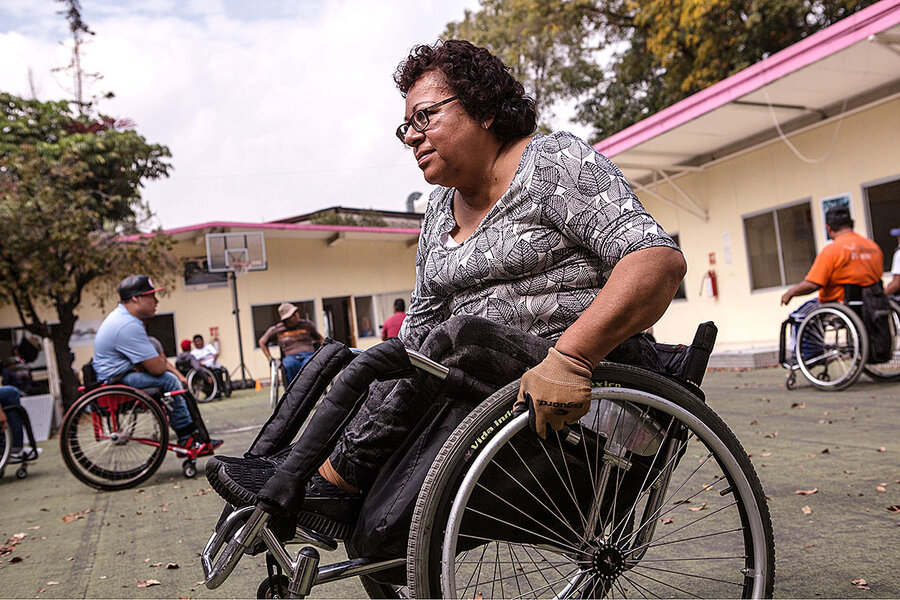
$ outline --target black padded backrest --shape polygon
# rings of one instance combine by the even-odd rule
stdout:
[[[661,360],[664,373],[679,380],[688,382],[698,387],[701,385],[709,359],[714,346],[718,330],[713,321],[699,324],[693,341],[690,346],[663,344],[659,343],[655,344]]]

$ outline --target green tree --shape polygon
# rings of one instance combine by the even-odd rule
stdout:
[[[622,42],[622,49],[613,56],[606,79],[598,82],[592,96],[579,105],[577,120],[595,128],[595,138],[602,139],[666,107],[721,80],[873,3],[873,0],[612,0],[607,14],[616,15],[605,23],[605,40]]]
[[[36,335],[50,337],[54,343],[64,402],[68,405],[75,397],[77,382],[71,368],[69,342],[85,290],[92,285],[97,292],[112,289],[123,276],[133,272],[147,272],[166,280],[176,272],[176,263],[170,252],[173,242],[165,235],[142,233],[151,214],[140,196],[143,182],[168,175],[170,151],[164,146],[147,143],[127,121],[116,121],[103,115],[93,119],[73,113],[68,102],[43,102],[23,99],[0,92],[0,178],[0,302],[12,304],[26,330]]]
[[[500,57],[535,99],[541,126],[546,129],[552,105],[560,99],[578,97],[593,86],[602,75],[595,57],[596,41],[592,44],[598,24],[604,22],[603,12],[595,0],[482,0],[481,9],[475,12],[466,10],[461,21],[448,24],[444,37],[465,39],[487,48]]]

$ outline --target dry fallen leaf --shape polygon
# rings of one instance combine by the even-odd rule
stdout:
[[[758,425],[758,421],[754,420],[750,422],[750,425],[753,426]]]
[[[894,513],[900,513],[900,505],[892,505],[888,507],[885,509],[889,512]]]
[[[137,580],[137,588],[144,588],[157,585],[161,585],[160,581],[153,579],[149,579],[144,581],[142,580]]]
[[[877,451],[880,452],[886,452],[886,447],[882,446],[883,447],[879,447]]]
[[[797,490],[796,489],[795,494],[800,495],[809,495],[814,494],[818,492],[818,488],[812,488],[814,489],[806,490]]]
[[[803,514],[807,515],[811,514],[812,510],[811,509],[808,505],[801,507],[801,510]]]
[[[700,511],[705,509],[707,505],[704,501],[700,506],[693,507],[689,507],[690,512],[691,511]]]
[[[759,455],[763,457],[768,457],[772,455],[772,452],[764,452]]]
[[[887,489],[883,486],[880,485],[875,488],[877,492],[883,492],[881,493],[887,492]]]
[[[59,585],[59,582],[57,581],[47,581],[46,584],[47,586],[58,585]]]
[[[180,566],[176,563],[169,563],[166,565],[166,569],[178,569],[179,567]]]
[[[867,580],[863,579],[864,578],[861,578],[857,579],[853,579],[852,584],[857,586],[858,589],[864,589],[868,590],[869,589]]]
[[[798,408],[802,409],[806,407],[805,403],[792,403],[791,406],[791,408]]]
[[[664,524],[672,524],[670,523],[674,522],[674,518],[670,517],[670,518],[663,520],[660,521]]]
[[[778,431],[775,431],[775,432],[768,434],[765,435],[766,438],[776,438],[778,435]]]

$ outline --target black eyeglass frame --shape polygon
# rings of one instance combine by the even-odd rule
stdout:
[[[424,132],[430,124],[429,114],[435,109],[460,98],[456,95],[426,107],[414,111],[409,120],[406,121],[399,125],[395,132],[396,135],[401,142],[405,143],[405,136],[411,126],[416,131],[420,133]],[[425,124],[421,128],[414,123],[416,116],[421,113],[424,117]]]

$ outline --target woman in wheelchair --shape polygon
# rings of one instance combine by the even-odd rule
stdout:
[[[567,132],[535,136],[536,116],[534,102],[496,56],[463,40],[415,48],[394,75],[406,103],[405,116],[395,134],[410,149],[427,182],[438,186],[431,195],[418,245],[416,286],[400,336],[403,343],[448,366],[458,367],[495,389],[524,374],[517,402],[533,401],[538,435],[576,421],[589,410],[591,369],[623,342],[653,324],[667,308],[687,267],[675,243],[641,206],[619,169],[589,145]],[[360,504],[383,464],[404,441],[426,410],[417,380],[373,384],[359,413],[347,424],[330,456],[325,456],[307,484],[299,518],[329,535],[346,538],[357,518]],[[208,461],[207,475],[216,490],[235,507],[255,503],[264,484],[277,472],[278,458],[230,459],[224,457]],[[320,407],[310,426],[334,427]],[[634,357],[650,356],[641,338],[632,339]]]

